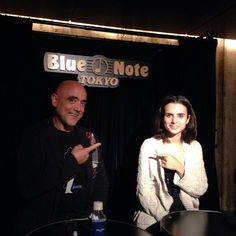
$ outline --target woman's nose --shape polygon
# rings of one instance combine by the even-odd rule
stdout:
[[[177,119],[177,117],[173,116],[172,119],[172,123],[176,123]]]

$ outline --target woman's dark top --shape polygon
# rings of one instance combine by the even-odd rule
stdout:
[[[182,203],[179,197],[180,189],[177,185],[175,185],[173,181],[175,172],[175,170],[164,169],[165,171],[165,180],[168,190],[169,194],[172,196],[174,201],[170,208],[169,212],[176,211],[185,210],[185,208]]]

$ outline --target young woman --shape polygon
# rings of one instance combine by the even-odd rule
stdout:
[[[158,232],[160,227],[159,222],[164,216],[170,212],[180,210],[199,210],[199,197],[205,193],[208,187],[208,182],[204,164],[202,149],[201,144],[196,140],[197,132],[197,123],[195,113],[188,99],[183,96],[176,96],[170,95],[163,99],[156,118],[156,128],[154,136],[145,140],[141,146],[139,156],[137,183],[137,197],[140,203],[140,209],[135,212],[135,221],[138,227],[148,230],[155,235],[159,235]]]

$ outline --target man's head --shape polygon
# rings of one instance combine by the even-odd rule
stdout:
[[[87,100],[87,93],[85,89],[79,82],[71,80],[68,80],[61,82],[57,88],[56,92],[51,95],[51,99],[52,105],[55,109],[55,114],[53,118],[54,124],[57,129],[64,131],[72,131],[74,127],[81,118],[82,118],[85,111],[85,108]]]

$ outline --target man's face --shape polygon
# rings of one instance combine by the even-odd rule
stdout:
[[[60,130],[69,131],[73,129],[73,128],[81,118],[82,118],[85,111],[85,108],[87,100],[87,94],[85,90],[81,85],[74,83],[72,84],[67,84],[61,88],[57,92],[52,95],[52,104],[55,108],[56,112],[56,128],[59,128]]]

